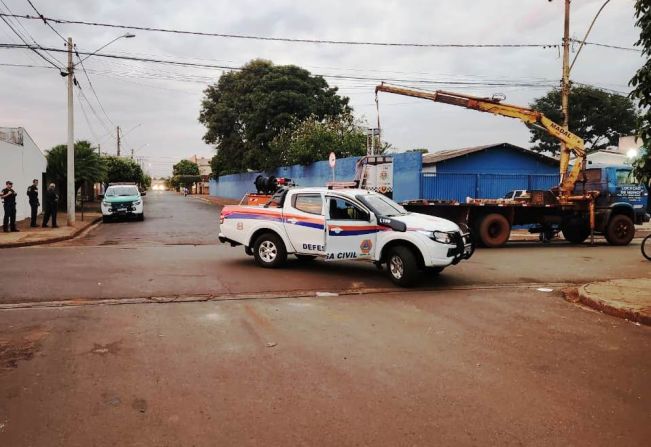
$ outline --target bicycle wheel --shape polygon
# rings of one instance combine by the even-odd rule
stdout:
[[[641,246],[641,250],[642,254],[647,260],[651,261],[651,235],[647,235],[643,240]]]

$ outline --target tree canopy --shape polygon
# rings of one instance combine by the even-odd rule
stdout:
[[[642,53],[646,58],[644,65],[639,69],[629,83],[634,88],[630,96],[636,99],[643,111],[639,117],[637,122],[636,133],[641,139],[645,148],[638,159],[634,162],[634,170],[637,177],[651,187],[651,146],[651,2],[643,0],[636,0],[635,5],[636,26],[640,28],[640,37],[635,46],[642,48]]]
[[[584,139],[587,152],[593,152],[614,145],[618,145],[619,136],[632,135],[635,129],[637,115],[634,103],[629,98],[616,94],[607,92],[588,86],[579,86],[571,88],[569,106],[569,130]],[[557,88],[537,99],[531,104],[532,108],[541,112],[553,121],[560,124],[562,121],[560,92]],[[535,144],[532,150],[556,154],[560,151],[559,141],[546,132],[535,127],[529,126],[531,134],[530,142]]]
[[[170,183],[173,188],[177,188],[180,186],[191,188],[194,183],[201,181],[200,171],[197,164],[188,160],[182,160],[173,166],[173,176],[170,181]]]
[[[365,155],[366,151],[366,130],[356,123],[351,114],[345,114],[339,117],[322,120],[312,117],[298,124],[295,128],[284,130],[271,142],[270,149],[271,154],[269,166],[262,166],[266,168],[272,168],[277,166],[297,164],[306,165],[319,160],[326,160],[331,152],[335,152],[337,158]]]
[[[280,66],[264,60],[252,60],[239,71],[233,71],[222,75],[217,83],[210,86],[205,90],[200,112],[199,121],[205,125],[206,132],[203,138],[206,143],[216,145],[217,154],[212,164],[214,174],[222,174],[267,168],[279,162],[271,150],[271,142],[283,131],[289,131],[306,119],[312,117],[318,121],[339,116],[350,111],[347,98],[337,95],[337,88],[330,87],[321,76],[312,76],[309,71],[293,65]]]
[[[106,167],[101,157],[91,146],[90,142],[81,139],[74,144],[75,156],[75,194],[84,182],[93,183],[104,181],[106,174]],[[49,182],[56,183],[61,196],[64,198],[67,190],[67,145],[56,145],[46,153],[47,167],[46,174]],[[61,205],[65,202],[61,200]]]
[[[134,182],[144,187],[149,187],[150,180],[144,173],[140,165],[132,159],[113,156],[104,156],[102,158],[107,170],[105,183],[122,182]]]

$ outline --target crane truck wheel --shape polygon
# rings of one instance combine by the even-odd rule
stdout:
[[[505,216],[496,213],[486,215],[480,222],[478,230],[479,240],[485,247],[492,248],[500,247],[506,244],[510,237],[511,225]]]
[[[635,235],[635,227],[633,221],[627,216],[619,213],[611,218],[608,224],[605,234],[607,241],[612,245],[617,245],[621,246],[629,244]]]
[[[590,230],[583,220],[579,219],[570,219],[567,223],[563,225],[562,230],[563,235],[565,239],[569,242],[573,244],[580,244],[584,242],[590,234]]]

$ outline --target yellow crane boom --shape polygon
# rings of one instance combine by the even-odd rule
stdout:
[[[559,184],[561,197],[568,197],[572,195],[577,181],[583,168],[585,151],[583,139],[572,133],[551,120],[541,113],[532,109],[509,104],[501,103],[498,99],[482,98],[468,95],[443,91],[426,91],[395,86],[383,83],[376,87],[376,99],[378,92],[384,92],[425,99],[470,109],[518,119],[526,123],[542,129],[565,144],[565,149],[561,151],[560,164],[561,183]],[[570,154],[574,154],[576,158],[575,162],[570,172],[568,172]]]

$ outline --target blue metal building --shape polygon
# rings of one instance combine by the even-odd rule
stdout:
[[[558,160],[508,143],[501,143],[451,150],[440,151],[423,155],[423,165],[421,179],[421,194],[423,199],[465,201],[467,197],[478,198],[500,198],[509,191],[517,189],[548,189],[558,184],[559,180],[558,169]]]

